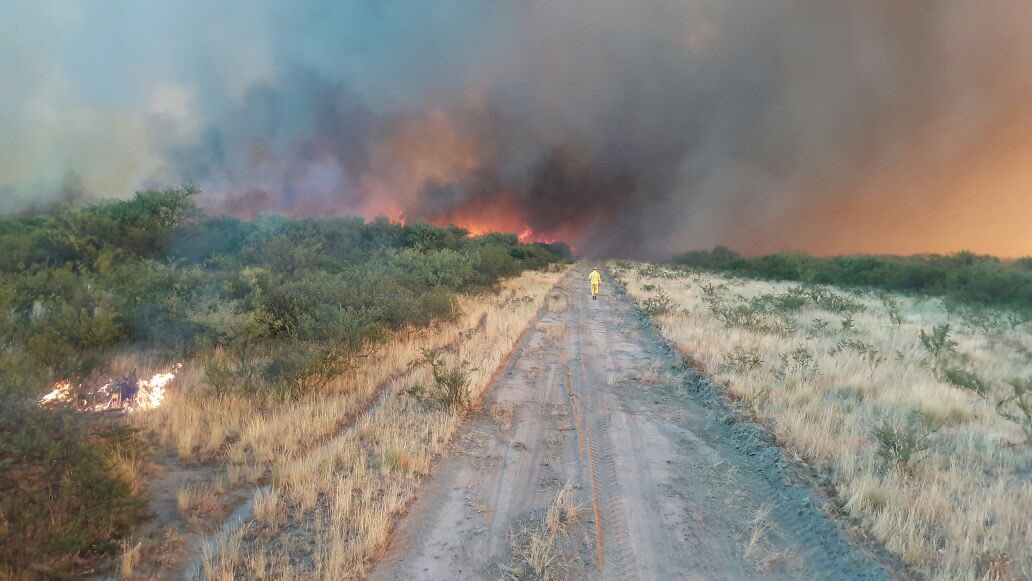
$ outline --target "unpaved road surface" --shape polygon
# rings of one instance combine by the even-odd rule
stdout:
[[[498,579],[521,565],[512,550],[512,533],[540,520],[561,486],[570,481],[584,510],[575,528],[563,534],[563,551],[550,569],[550,577],[606,579],[740,579],[744,578],[879,579],[903,576],[882,549],[850,539],[842,525],[824,514],[825,500],[793,474],[801,471],[770,445],[770,437],[747,422],[734,421],[707,381],[681,368],[681,362],[618,287],[607,281],[597,302],[588,297],[587,268],[577,267],[552,291],[559,308],[544,309],[512,357],[480,412],[468,422],[454,451],[435,466],[433,475],[398,526],[390,550],[374,572],[373,579]]]

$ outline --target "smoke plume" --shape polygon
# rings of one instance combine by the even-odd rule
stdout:
[[[42,0],[0,10],[0,213],[15,214],[39,210],[55,202],[127,196],[137,189],[195,183],[204,190],[202,205],[247,218],[270,212],[300,215],[343,213],[460,223],[474,231],[503,229],[541,240],[563,239],[585,254],[655,256],[722,243],[750,252],[796,249],[819,253],[952,251],[966,249],[1009,256],[1032,254],[1032,40],[1028,2],[751,0],[594,0],[502,2],[247,1],[214,3]]]

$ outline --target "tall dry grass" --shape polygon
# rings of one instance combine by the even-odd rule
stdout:
[[[902,296],[881,297],[835,289],[835,294],[862,305],[864,310],[849,317],[809,304],[798,310],[767,315],[746,325],[724,313],[721,320],[710,304],[745,305],[763,294],[784,295],[794,284],[732,279],[718,275],[616,263],[612,267],[637,302],[654,306],[664,294],[671,302],[654,317],[662,334],[676,344],[687,360],[721,383],[735,403],[769,426],[783,445],[831,474],[846,510],[857,518],[892,551],[930,579],[1032,579],[1032,451],[1018,426],[995,413],[994,403],[1009,393],[1008,380],[1032,376],[1032,331],[1027,324],[980,331],[970,320],[947,313],[940,301]],[[981,377],[991,390],[984,398],[948,383],[920,339],[920,331],[950,323],[957,352],[950,360]],[[888,465],[880,455],[875,430],[884,425],[921,431],[929,447],[904,464]],[[902,317],[893,322],[892,303]]]
[[[220,402],[229,410],[214,411],[186,396],[175,402],[179,411],[170,409],[142,424],[177,447],[175,427],[186,425],[199,434],[180,447],[195,457],[205,454],[202,436],[217,421],[227,421],[222,449],[229,471],[241,470],[256,481],[269,474],[271,485],[256,495],[252,519],[247,526],[209,544],[205,554],[204,576],[215,579],[308,577],[335,579],[362,577],[378,553],[386,546],[394,520],[414,495],[421,479],[429,473],[432,459],[444,451],[461,422],[463,411],[426,404],[405,393],[411,386],[433,381],[429,370],[419,363],[424,349],[441,349],[446,366],[470,365],[469,386],[472,402],[479,402],[492,377],[543,304],[546,295],[563,273],[530,272],[503,284],[500,294],[461,299],[458,318],[429,332],[408,334],[390,343],[328,392],[302,401],[264,408],[238,399]]]

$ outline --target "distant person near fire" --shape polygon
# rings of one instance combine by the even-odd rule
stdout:
[[[589,279],[591,287],[591,294],[593,300],[597,300],[599,292],[602,279],[600,274],[597,268],[594,268],[589,275]]]

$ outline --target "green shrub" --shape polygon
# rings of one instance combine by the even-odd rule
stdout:
[[[724,355],[724,361],[719,368],[720,373],[728,373],[743,374],[748,372],[761,366],[763,362],[760,356],[757,348],[746,349],[740,346],[736,346],[732,352]]]
[[[905,472],[909,472],[912,462],[917,456],[931,447],[930,437],[937,431],[921,414],[912,414],[903,424],[898,423],[884,422],[871,433],[878,444],[878,455],[885,467],[894,467]]]
[[[786,293],[776,295],[766,294],[754,298],[750,300],[750,305],[756,310],[767,313],[793,313],[803,308],[808,302],[807,297],[793,289]]]
[[[1011,395],[999,401],[996,407],[998,414],[1002,417],[1018,424],[1024,432],[1027,442],[1032,442],[1032,377],[1012,380],[1008,382],[1013,390]]]
[[[657,316],[669,312],[672,308],[674,304],[672,299],[666,294],[664,290],[660,288],[656,294],[645,299],[640,303],[640,307],[643,313],[648,316]]]
[[[444,289],[438,288],[426,292],[419,300],[418,315],[415,321],[416,325],[423,324],[427,324],[432,321],[437,320],[446,320],[452,318],[455,312],[454,299],[453,295]]]
[[[852,299],[840,295],[823,286],[808,286],[800,288],[794,290],[800,298],[804,298],[817,307],[833,313],[851,315],[865,310],[865,307],[860,303]]]
[[[971,391],[979,396],[984,398],[988,396],[991,386],[974,372],[959,368],[943,367],[943,376],[947,383],[957,387]]]
[[[815,318],[812,322],[812,327],[808,334],[810,337],[814,337],[822,335],[826,333],[827,329],[830,324],[830,321],[823,319],[819,318]]]
[[[947,355],[956,353],[957,344],[950,336],[951,328],[949,324],[943,324],[933,327],[927,334],[924,330],[920,330],[920,340],[922,345],[931,356],[937,363],[943,360]]]
[[[479,283],[484,284],[490,284],[496,280],[517,274],[520,269],[518,262],[510,255],[507,247],[499,244],[485,244],[477,250],[474,267],[479,274]]]
[[[254,395],[266,392],[262,379],[262,360],[255,350],[244,353],[233,353],[221,350],[210,353],[204,359],[204,379],[211,392],[216,395]]]
[[[855,319],[852,314],[848,314],[844,319],[840,321],[841,330],[844,332],[851,333],[856,331],[855,326]]]
[[[853,339],[843,339],[838,341],[831,351],[832,356],[845,351],[851,351],[860,355],[876,354],[877,352],[872,345],[860,339],[851,338]]]
[[[759,333],[766,333],[785,336],[793,333],[795,329],[790,323],[782,319],[769,320],[764,313],[748,303],[730,304],[717,300],[707,301],[709,309],[716,319],[722,322],[727,328],[743,328]]]
[[[783,381],[791,375],[796,375],[807,380],[812,380],[818,375],[817,360],[813,353],[808,349],[804,347],[799,347],[787,353],[778,354],[781,362],[780,368],[772,370],[773,375]]]
[[[336,345],[326,346],[315,346],[301,341],[293,340],[279,345],[265,361],[262,371],[263,383],[266,389],[279,394],[295,397],[324,389],[329,383],[350,369],[353,363],[354,352]]]
[[[421,362],[431,370],[434,383],[430,386],[417,385],[408,389],[406,393],[424,402],[431,403],[455,410],[467,410],[471,404],[471,395],[469,389],[470,375],[474,370],[465,362],[452,367],[446,365],[440,353],[432,350],[424,350]]]
[[[899,306],[898,302],[888,295],[882,294],[880,299],[887,312],[890,322],[893,326],[900,327],[904,321],[904,318]]]
[[[67,207],[30,219],[0,219],[0,237],[6,252],[0,259],[0,344],[10,345],[55,375],[71,378],[87,376],[103,366],[111,350],[132,343],[144,342],[187,354],[211,347],[280,340],[294,335],[306,341],[327,339],[312,333],[320,306],[333,305],[344,311],[365,313],[385,329],[424,324],[452,315],[451,294],[486,288],[527,268],[543,268],[560,260],[568,250],[562,245],[521,245],[513,234],[490,234],[471,239],[463,229],[422,224],[400,225],[381,220],[365,223],[359,218],[295,219],[273,216],[245,222],[231,218],[203,216],[193,204],[195,189],[142,192],[133,199],[79,208]]]

